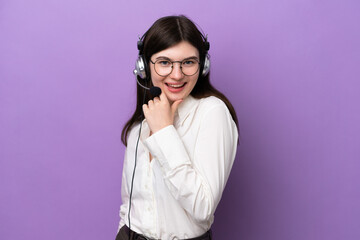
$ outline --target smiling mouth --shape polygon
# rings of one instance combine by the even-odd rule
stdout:
[[[179,84],[171,84],[165,83],[168,87],[175,88],[175,89],[182,88],[184,85],[185,87],[186,81],[185,83]]]

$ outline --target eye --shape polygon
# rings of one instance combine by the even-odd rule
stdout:
[[[166,60],[160,60],[157,62],[160,66],[165,67],[167,67],[171,65],[171,62]]]
[[[182,65],[187,66],[192,66],[196,64],[197,62],[194,60],[186,60],[182,62]]]

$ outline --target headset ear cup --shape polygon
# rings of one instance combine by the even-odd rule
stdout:
[[[137,61],[136,59],[134,74],[142,79],[146,79],[147,75],[147,66],[146,61],[145,61],[143,56],[141,55],[139,55]]]
[[[210,58],[208,54],[207,53],[204,60],[203,67],[202,76],[205,76],[209,73],[210,69]]]

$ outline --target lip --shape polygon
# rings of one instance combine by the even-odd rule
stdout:
[[[183,82],[185,83],[165,83],[165,85],[170,92],[175,93],[181,92],[185,87],[187,83],[188,82]],[[181,84],[185,84],[180,88],[176,88],[169,86],[172,85],[179,85]]]

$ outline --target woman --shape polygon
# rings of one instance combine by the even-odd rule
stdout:
[[[208,54],[209,44],[193,22],[184,16],[169,16],[158,19],[138,42],[139,56],[135,72],[139,84],[137,90],[137,104],[134,114],[126,124],[122,132],[122,141],[127,146],[124,161],[121,192],[122,202],[120,209],[120,221],[117,239],[211,239],[210,228],[213,222],[215,210],[220,200],[235,157],[238,137],[236,112],[227,98],[212,86],[209,81],[209,70],[210,64]],[[161,88],[161,95],[152,100],[151,95],[145,88],[153,86]]]

